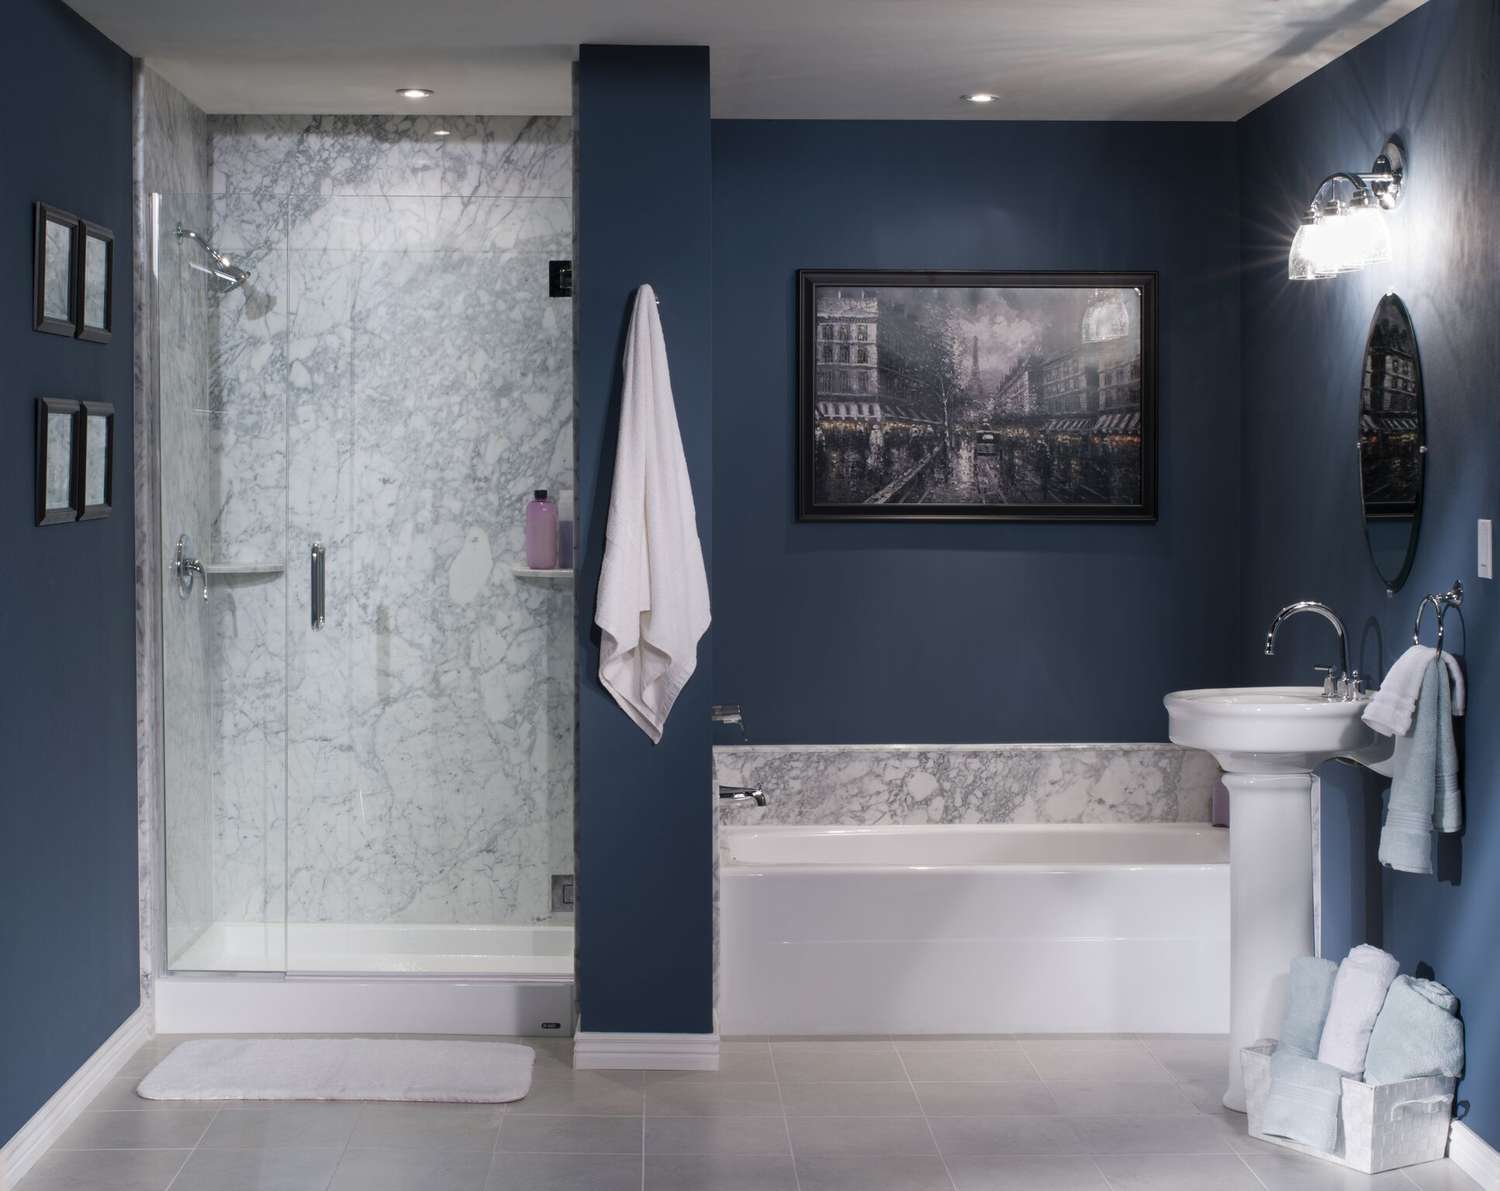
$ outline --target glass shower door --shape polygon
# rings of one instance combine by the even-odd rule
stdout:
[[[226,194],[162,196],[156,241],[160,433],[168,969],[173,971],[394,972],[567,978],[572,966],[573,594],[570,578],[524,574],[521,508],[534,489],[572,487],[572,313],[567,300],[548,295],[549,262],[571,254],[571,202],[566,196],[465,198],[266,193],[231,189]]]
[[[290,366],[286,553],[294,561],[288,606],[288,969],[297,972],[383,971],[509,975],[571,971],[571,913],[553,913],[554,879],[572,875],[573,712],[571,583],[520,576],[522,504],[535,488],[571,487],[571,311],[548,293],[548,261],[571,253],[569,200],[381,195],[292,198],[288,262]],[[322,607],[315,600],[314,549],[322,549]]]

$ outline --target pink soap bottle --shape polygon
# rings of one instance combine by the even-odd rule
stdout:
[[[525,522],[525,545],[527,566],[534,570],[545,570],[556,569],[558,565],[558,506],[549,499],[547,489],[534,490],[533,499],[526,505]]]

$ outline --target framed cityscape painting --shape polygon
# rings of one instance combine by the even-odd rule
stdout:
[[[798,272],[798,515],[800,520],[887,520],[1154,521],[1157,508],[1157,275],[1153,273],[806,271]]]

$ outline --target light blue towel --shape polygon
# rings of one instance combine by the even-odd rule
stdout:
[[[1365,1082],[1377,1084],[1427,1076],[1461,1077],[1464,1066],[1464,1035],[1462,1023],[1456,1018],[1457,1000],[1443,984],[1402,975],[1393,982],[1373,1029],[1366,1061]]]
[[[1279,1040],[1279,1048],[1309,1057],[1315,1057],[1330,1004],[1337,967],[1332,960],[1308,955],[1292,960],[1288,982],[1286,1009]]]
[[[1270,1068],[1271,1081],[1262,1119],[1262,1131],[1269,1135],[1289,1138],[1323,1152],[1333,1152],[1338,1140],[1343,1075],[1337,1068],[1279,1046],[1271,1057]]]
[[[1457,832],[1462,824],[1448,670],[1436,658],[1427,664],[1410,737],[1397,737],[1395,771],[1377,855],[1381,863],[1401,872],[1432,874],[1432,831]]]

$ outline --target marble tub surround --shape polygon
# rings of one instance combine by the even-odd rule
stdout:
[[[1139,744],[821,745],[733,745],[714,748],[717,784],[761,786],[769,797],[767,807],[737,806],[726,812],[736,824],[874,825],[878,824],[1208,822],[1219,768],[1209,754],[1169,744]]]
[[[212,430],[215,559],[285,562],[286,575],[222,581],[212,601],[217,746],[214,771],[213,874],[216,917],[230,921],[491,923],[532,921],[549,915],[551,873],[572,871],[572,590],[517,581],[508,564],[522,552],[521,504],[534,487],[572,485],[571,308],[547,295],[547,260],[571,256],[571,131],[566,118],[443,118],[452,136],[434,139],[431,117],[212,117],[212,239],[253,273],[247,285],[216,300],[212,376],[202,417]],[[315,539],[327,547],[327,625],[311,630],[307,551]]]

